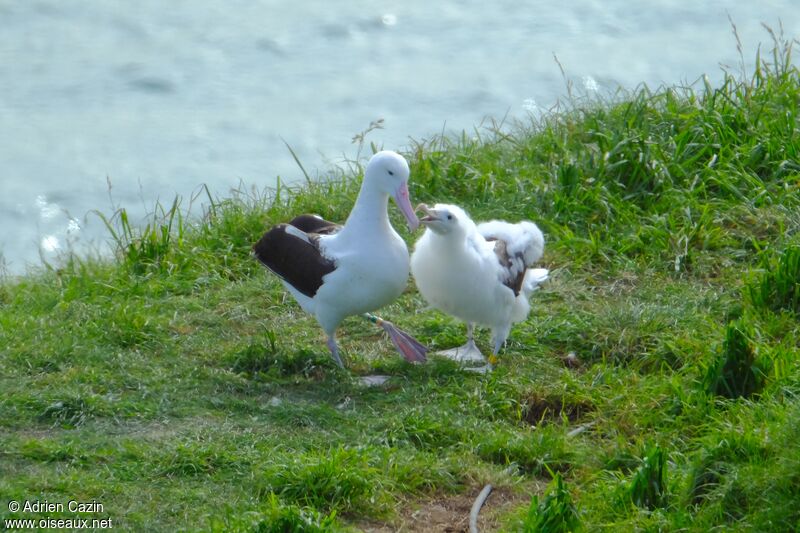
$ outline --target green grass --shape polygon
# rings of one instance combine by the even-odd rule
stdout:
[[[776,312],[787,311],[796,314],[800,314],[800,261],[800,245],[795,244],[784,249],[776,261],[766,261],[765,270],[759,279],[748,287],[750,300],[755,307],[765,308]]]
[[[668,499],[667,486],[667,458],[663,450],[659,446],[654,446],[646,452],[640,465],[630,480],[628,484],[623,487],[623,494],[622,498],[624,503],[629,502],[638,507],[651,510],[666,507]]]
[[[576,509],[572,501],[570,494],[564,486],[562,477],[557,473],[544,499],[540,502],[537,496],[533,496],[527,515],[521,529],[526,532],[563,533],[579,530],[581,526]]]
[[[514,327],[498,368],[489,376],[474,375],[436,357],[422,367],[404,363],[378,329],[353,317],[339,331],[347,372],[332,364],[318,327],[249,253],[265,228],[302,211],[344,221],[359,187],[360,162],[303,185],[235,191],[227,198],[214,198],[202,217],[185,216],[180,201],[156,208],[145,226],[134,226],[123,209],[105,218],[116,254],[113,260],[73,257],[0,284],[0,519],[46,515],[9,511],[8,500],[100,501],[117,528],[153,531],[355,531],[367,524],[407,525],[425,504],[474,494],[489,481],[516,504],[502,508],[491,497],[483,510],[504,530],[676,530],[793,531],[800,528],[800,325],[798,321],[798,233],[800,222],[800,73],[791,59],[791,44],[776,35],[774,54],[758,58],[750,76],[727,74],[718,86],[640,88],[607,101],[578,100],[534,121],[416,142],[408,152],[414,201],[460,203],[476,218],[534,219],[548,239],[544,261],[553,277],[534,297],[530,319]],[[380,313],[437,350],[464,342],[463,325],[427,309],[411,283],[407,292]],[[384,387],[364,388],[352,377],[372,373],[392,375]],[[418,235],[407,234],[396,209],[390,209],[394,224],[410,245]],[[479,331],[478,343],[488,351],[488,333]]]
[[[746,326],[741,321],[729,323],[726,329],[725,338],[721,352],[709,368],[705,377],[706,389],[709,393],[731,398],[748,397],[761,391],[763,387],[765,373],[761,365],[756,359],[752,342],[745,330]]]

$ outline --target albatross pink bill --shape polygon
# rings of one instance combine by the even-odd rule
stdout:
[[[420,222],[412,206],[410,201],[408,187],[406,182],[403,182],[393,195],[395,202],[403,214],[407,221],[410,232],[415,230],[419,227]]]

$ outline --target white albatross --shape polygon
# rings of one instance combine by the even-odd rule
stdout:
[[[514,224],[496,220],[476,225],[459,206],[438,203],[432,209],[422,203],[419,207],[425,214],[420,220],[427,230],[416,243],[411,259],[411,268],[418,290],[431,306],[458,318],[466,323],[468,340],[464,346],[440,353],[463,362],[485,362],[484,358],[475,344],[473,337],[474,325],[479,324],[491,328],[493,335],[493,351],[486,368],[490,370],[497,360],[497,354],[507,339],[513,323],[524,321],[530,310],[529,297],[548,276],[548,269],[531,268],[542,256],[544,248],[544,235],[534,223],[525,221]]]
[[[327,337],[327,345],[336,363],[344,368],[335,338],[335,330],[346,317],[370,312],[390,303],[400,296],[407,284],[409,272],[409,254],[405,242],[390,224],[387,211],[390,195],[400,209],[412,231],[419,226],[419,221],[410,203],[408,189],[409,168],[405,159],[393,151],[381,151],[372,156],[365,170],[361,188],[353,209],[343,226],[328,222],[315,215],[300,215],[287,224],[279,224],[268,231],[253,247],[255,257],[277,275],[302,308],[317,319]],[[421,360],[412,347],[408,354],[399,347],[408,360]]]

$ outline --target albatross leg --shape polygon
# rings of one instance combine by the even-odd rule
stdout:
[[[504,345],[510,332],[510,326],[508,327],[494,330],[493,340],[494,344],[493,351],[488,360],[488,370],[493,370],[494,366],[497,364],[498,360],[497,354]]]
[[[473,335],[474,331],[474,324],[468,323],[467,326],[467,335],[468,339],[466,344],[459,347],[437,352],[438,355],[441,355],[462,363],[485,363],[486,359],[475,344]]]
[[[326,342],[328,347],[335,361],[340,368],[344,369],[344,366],[339,354],[338,346],[333,335],[328,335]]]

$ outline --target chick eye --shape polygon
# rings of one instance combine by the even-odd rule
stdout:
[[[394,172],[390,170],[387,171],[389,175],[393,176],[394,174]]]
[[[450,214],[448,214],[447,217],[448,220],[452,220],[453,218],[454,217]]]

